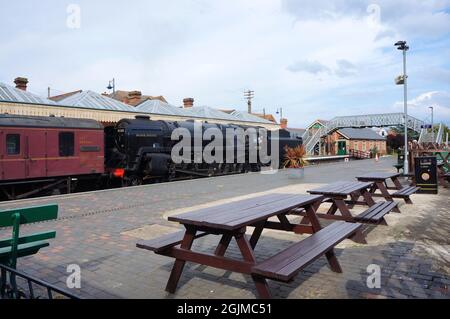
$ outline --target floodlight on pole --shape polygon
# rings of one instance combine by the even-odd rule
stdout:
[[[431,106],[429,108],[431,111],[431,126],[432,138],[433,142],[435,142],[434,125],[434,108],[435,107]]]
[[[406,41],[399,41],[394,44],[397,48],[399,50],[403,51],[403,73],[402,80],[397,84],[403,84],[404,88],[404,126],[405,144],[404,148],[405,150],[404,171],[404,175],[408,175],[409,171],[409,164],[408,159],[409,155],[408,146],[408,118],[407,95],[407,80],[408,78],[406,70],[406,52],[410,49]]]

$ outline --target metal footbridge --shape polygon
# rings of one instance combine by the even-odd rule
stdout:
[[[304,133],[303,138],[307,154],[313,154],[315,149],[320,142],[321,137],[325,136],[341,128],[355,128],[378,127],[386,127],[404,125],[405,121],[404,113],[387,113],[383,114],[360,115],[335,117],[328,122],[324,123],[324,125],[316,131],[312,131],[309,129]],[[423,128],[425,124],[425,122],[409,115],[406,122],[408,128],[422,134],[420,135],[422,140],[428,139],[428,130]],[[442,132],[436,135],[436,141],[439,137],[441,142],[444,128],[440,128]]]

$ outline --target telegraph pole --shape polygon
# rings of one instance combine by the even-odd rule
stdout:
[[[254,91],[250,90],[246,91],[245,90],[244,95],[245,99],[247,99],[248,109],[248,113],[251,114],[252,112],[252,100],[254,97]]]

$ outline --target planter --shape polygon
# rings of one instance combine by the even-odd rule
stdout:
[[[303,179],[304,177],[304,168],[288,168],[287,170],[288,174],[288,178],[291,179]]]

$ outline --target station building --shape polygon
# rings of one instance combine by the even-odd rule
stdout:
[[[323,140],[322,144],[325,149],[327,155],[346,155],[355,151],[362,153],[369,153],[375,149],[379,155],[385,155],[387,152],[387,144],[386,137],[380,135],[370,128],[342,128],[326,136]]]

